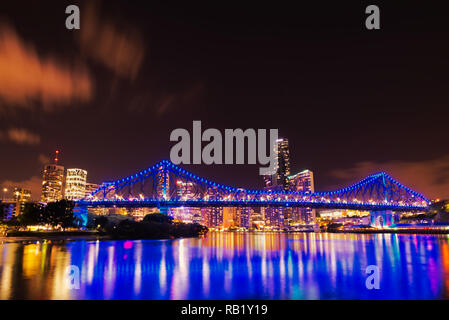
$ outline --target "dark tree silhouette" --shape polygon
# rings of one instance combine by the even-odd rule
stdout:
[[[44,215],[44,222],[49,224],[53,226],[60,226],[64,229],[71,227],[76,227],[76,220],[73,213],[74,203],[71,201],[66,200],[62,200],[56,202],[48,203],[44,210],[43,217]]]
[[[28,203],[26,204],[25,204],[23,212],[17,218],[17,220],[18,224],[22,226],[35,225],[42,224],[40,223],[44,222],[43,211],[42,207],[40,204],[32,203]]]

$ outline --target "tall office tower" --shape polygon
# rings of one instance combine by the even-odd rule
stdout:
[[[78,169],[67,169],[66,178],[65,199],[70,200],[80,200],[84,198],[86,193],[86,189],[87,171],[82,169]]]
[[[59,159],[58,160],[59,151],[56,151],[56,156],[53,164],[48,164],[44,166],[42,189],[41,201],[45,203],[53,202],[58,201],[63,199],[64,170],[63,166],[57,164]]]
[[[276,154],[277,164],[275,172],[270,175],[264,176],[265,186],[268,187],[277,186],[281,186],[283,190],[288,190],[289,185],[288,178],[290,174],[290,159],[289,144],[288,139],[284,138],[276,140],[276,144],[277,148]]]
[[[312,171],[308,170],[305,170],[289,177],[290,187],[290,191],[298,192],[313,193],[314,191],[314,175]],[[316,214],[316,210],[311,208],[292,208],[292,222],[296,223],[311,224],[315,223]]]
[[[101,185],[90,183],[86,183],[85,192],[85,198],[87,198],[101,186]]]

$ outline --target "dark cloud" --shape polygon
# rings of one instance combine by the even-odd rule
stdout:
[[[40,143],[41,139],[39,135],[31,132],[26,129],[20,128],[12,128],[7,131],[8,132],[2,133],[0,133],[0,139],[9,141],[22,145],[36,145]]]
[[[119,29],[112,21],[101,19],[97,13],[97,7],[89,3],[83,11],[83,20],[81,30],[80,44],[82,49],[89,57],[102,64],[116,74],[124,78],[135,79],[140,69],[145,53],[142,37],[138,31],[131,28],[124,27]]]

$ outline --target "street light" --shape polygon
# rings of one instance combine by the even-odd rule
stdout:
[[[8,190],[7,188],[3,188],[3,202],[5,199],[5,195]]]

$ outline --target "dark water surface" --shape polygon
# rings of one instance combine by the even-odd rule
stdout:
[[[29,241],[7,242],[0,240],[0,299],[449,299],[449,236],[374,234],[365,235],[345,234],[213,233],[204,238],[175,240],[149,241]],[[368,265],[378,265],[380,273],[380,289],[367,290],[365,283],[367,278],[366,269]],[[75,276],[79,269],[79,282]]]

